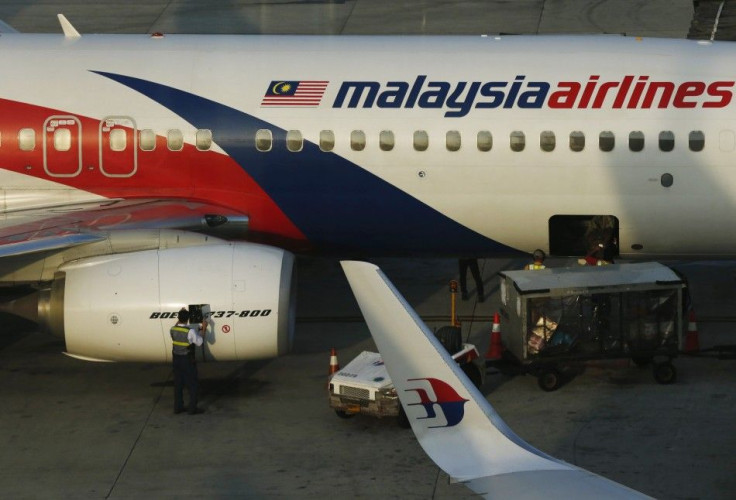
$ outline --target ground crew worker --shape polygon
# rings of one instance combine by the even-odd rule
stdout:
[[[578,263],[581,265],[594,266],[603,266],[611,263],[604,258],[604,245],[601,243],[596,243],[590,251],[584,258],[578,259]]]
[[[532,258],[533,256],[533,263],[528,264],[523,268],[526,270],[536,270],[545,269],[544,261],[546,256],[542,249],[538,249],[533,252]]]
[[[204,412],[197,404],[198,376],[195,357],[195,346],[201,346],[206,329],[205,320],[198,328],[192,327],[188,324],[189,318],[189,311],[183,307],[179,312],[176,325],[170,328],[173,348],[172,353],[174,381],[174,413],[179,414],[187,410],[190,415]],[[183,391],[185,385],[189,395],[189,407],[183,407]]]
[[[473,258],[468,258],[464,259],[459,259],[459,278],[462,300],[468,300],[467,279],[467,270],[470,269],[470,270],[475,282],[478,299],[479,302],[484,302],[485,299],[483,281],[481,276],[477,259]]]

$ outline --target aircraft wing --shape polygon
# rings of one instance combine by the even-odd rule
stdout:
[[[105,239],[107,232],[117,230],[175,228],[210,232],[234,219],[243,220],[246,216],[214,205],[184,200],[135,199],[131,200],[108,199],[103,201],[92,201],[45,206],[35,206],[0,214],[0,258],[44,251],[52,251]]]
[[[524,441],[509,428],[486,399],[465,375],[439,342],[378,267],[364,262],[344,261],[342,265],[361,310],[397,391],[402,405],[420,444],[433,461],[454,480],[463,483],[473,491],[487,498],[546,499],[595,498],[599,499],[650,498],[641,493],[545,454]]]

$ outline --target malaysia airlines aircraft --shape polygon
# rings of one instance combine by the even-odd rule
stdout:
[[[508,498],[519,499],[642,499],[651,497],[545,454],[522,439],[511,430],[386,277],[376,266],[365,262],[343,261],[342,265],[351,287],[390,376],[411,426],[421,446],[434,462],[455,481],[460,482],[484,498],[501,499]]]
[[[84,359],[164,361],[170,357],[169,324],[182,304],[210,304],[212,313],[205,353],[209,360],[242,360],[276,356],[289,350],[294,319],[293,252],[376,255],[491,256],[544,249],[553,255],[581,255],[604,234],[624,257],[732,256],[735,250],[736,124],[733,119],[736,77],[729,69],[734,49],[727,43],[600,36],[494,37],[107,35],[81,35],[61,16],[64,35],[1,33],[0,42],[0,164],[0,284],[37,292],[5,304],[4,309],[33,318],[64,339],[68,353]]]

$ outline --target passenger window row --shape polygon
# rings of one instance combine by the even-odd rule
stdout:
[[[53,148],[58,151],[69,151],[72,146],[72,132],[67,128],[58,128],[53,131]],[[116,152],[125,151],[128,146],[128,133],[123,129],[118,128],[110,131],[108,137],[109,149]],[[19,150],[32,152],[36,147],[36,131],[30,127],[19,130],[18,137]],[[267,129],[259,129],[255,136],[255,145],[257,150],[263,152],[271,151],[274,142],[272,131]],[[195,132],[195,145],[198,151],[207,151],[211,149],[213,142],[212,130],[200,129]],[[482,152],[491,151],[494,145],[493,135],[489,130],[478,131],[475,137],[475,147]],[[289,130],[286,134],[286,147],[289,152],[300,152],[303,148],[303,136],[300,130]],[[184,144],[184,136],[181,130],[169,129],[166,135],[167,148],[172,151],[182,151]],[[156,133],[150,129],[139,130],[139,146],[142,151],[153,151],[156,147]],[[515,152],[525,151],[527,144],[527,135],[522,131],[512,131],[509,135],[509,148]],[[557,138],[553,131],[542,131],[539,136],[539,148],[545,152],[553,152],[557,146]],[[600,151],[609,152],[614,150],[616,143],[616,135],[610,131],[603,131],[598,134],[598,147]],[[586,135],[580,131],[574,131],[569,134],[567,144],[572,152],[582,152],[586,146]],[[657,140],[659,150],[665,152],[673,151],[675,146],[675,134],[671,131],[660,131]],[[461,132],[454,130],[445,133],[444,147],[451,152],[460,151],[462,144]],[[628,149],[633,152],[642,152],[645,146],[645,134],[640,131],[633,131],[628,134]],[[319,146],[322,151],[329,152],[334,150],[336,144],[335,133],[331,130],[321,130],[319,136]],[[428,131],[418,130],[413,133],[413,149],[419,152],[429,150],[430,140]],[[703,131],[695,130],[688,133],[688,147],[691,151],[698,152],[704,150],[705,138]],[[393,131],[381,130],[378,136],[378,146],[383,151],[392,151],[397,142]],[[365,132],[361,130],[353,130],[350,134],[350,148],[355,151],[363,151],[366,147],[368,140]]]
[[[271,151],[273,144],[273,136],[271,130],[261,129],[256,132],[255,144],[258,151],[265,152]],[[494,146],[493,136],[490,131],[485,130],[477,132],[474,146],[480,151],[489,152]],[[286,148],[293,153],[303,149],[303,134],[297,130],[289,130],[286,134]],[[539,136],[539,148],[545,152],[553,152],[557,145],[556,134],[551,131],[542,131]],[[670,152],[675,148],[675,134],[671,131],[661,131],[657,137],[659,151]],[[584,151],[586,144],[586,135],[580,131],[572,131],[568,137],[568,146],[571,151],[577,152]],[[525,150],[527,143],[526,134],[521,131],[512,131],[509,136],[509,146],[512,151],[519,152]],[[605,152],[613,151],[616,144],[616,135],[610,131],[602,131],[598,136],[598,148]],[[705,138],[703,131],[694,130],[688,134],[688,147],[691,151],[698,152],[704,150]],[[644,132],[633,131],[628,134],[628,149],[633,152],[640,152],[644,150],[645,142]],[[454,130],[445,133],[444,147],[449,151],[459,151],[462,145],[461,132]],[[429,135],[425,130],[418,130],[413,133],[413,149],[420,152],[428,150],[430,142]],[[383,151],[390,151],[395,147],[396,141],[393,131],[383,130],[378,135],[378,146]],[[319,146],[322,151],[328,152],[333,150],[336,144],[334,131],[322,130],[319,136]],[[366,133],[361,130],[353,130],[350,134],[350,148],[355,151],[363,151],[366,147]]]
[[[72,129],[64,128],[62,123],[62,127],[47,131],[47,138],[51,139],[50,145],[57,151],[69,151],[73,144]],[[122,128],[114,128],[106,132],[108,146],[111,151],[118,152],[125,151],[128,147],[130,131]],[[20,151],[32,151],[36,149],[36,131],[32,128],[23,128],[18,133],[18,143]],[[138,144],[142,151],[153,151],[156,147],[156,133],[150,129],[143,129],[138,132],[139,136]],[[207,151],[211,149],[213,142],[213,136],[211,130],[205,129],[200,129],[195,132],[195,147],[201,151]],[[181,151],[184,146],[184,136],[182,131],[178,129],[169,129],[166,135],[167,148],[172,151]]]

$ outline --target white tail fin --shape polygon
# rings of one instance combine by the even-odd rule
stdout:
[[[63,14],[57,14],[57,16],[64,34],[67,39],[74,39],[82,37],[80,34],[68,20]]]
[[[345,273],[398,394],[405,412],[422,447],[434,462],[455,480],[462,481],[475,492],[495,498],[643,498],[642,494],[542,453],[518,437],[502,420],[482,394],[478,391],[427,327],[380,270],[374,265],[362,262],[341,262]]]

